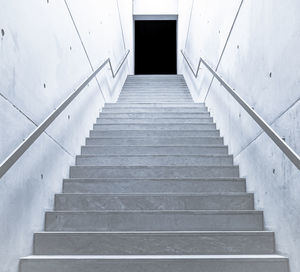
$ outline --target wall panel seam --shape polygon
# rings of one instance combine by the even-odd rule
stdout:
[[[0,96],[6,101],[15,109],[24,117],[35,126],[38,127],[38,124],[31,119],[26,113],[17,106],[5,96],[0,92]],[[70,156],[74,158],[75,156],[73,155],[62,145],[54,138],[49,134],[45,131],[43,132],[54,142],[66,153]]]
[[[86,56],[91,68],[92,72],[94,72],[94,68],[92,64],[91,60],[88,53],[78,28],[69,6],[67,2],[67,0],[64,0],[65,5],[69,14],[74,27],[79,39]],[[104,100],[105,102],[106,100],[99,82],[96,76],[95,79],[96,81],[101,94]]]
[[[244,0],[242,0],[239,6],[238,10],[236,14],[233,22],[228,35],[225,43],[221,54],[218,61],[217,66],[216,65],[215,71],[218,71],[218,69],[222,60],[223,56],[225,52],[230,39],[231,35],[236,24],[236,22],[240,13],[242,6],[244,2]],[[204,99],[204,102],[206,102],[206,100],[210,92],[213,82],[215,78],[214,75],[211,80],[210,84],[208,88],[208,90]]]
[[[271,121],[269,124],[271,126],[278,120],[283,116],[291,109],[300,101],[300,97],[297,99],[289,106]],[[262,135],[264,134],[264,132],[263,130],[259,130],[261,131],[247,144],[243,147],[242,148],[235,156],[234,154],[234,158],[236,158],[242,154],[243,152],[244,151],[253,143]]]

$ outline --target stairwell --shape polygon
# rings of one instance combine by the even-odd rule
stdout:
[[[117,103],[107,103],[96,122],[81,151],[81,155],[76,157],[76,165],[70,168],[70,177],[63,181],[63,194],[56,194],[54,211],[45,212],[45,231],[34,234],[33,255],[20,259],[20,272],[97,272],[119,271],[126,272],[184,272],[288,272],[288,259],[276,254],[273,232],[264,231],[263,212],[254,210],[253,194],[246,192],[246,180],[239,177],[239,168],[233,164],[233,158],[228,151],[213,120],[204,104],[194,104],[182,75],[158,76],[129,76],[124,86]]]

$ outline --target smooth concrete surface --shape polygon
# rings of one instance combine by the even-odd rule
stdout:
[[[158,0],[150,0],[152,1],[144,0],[133,0],[133,14],[136,15],[169,15],[167,14],[176,15],[178,12],[178,0],[166,0],[162,1]]]
[[[159,145],[151,146],[134,146],[136,145],[128,146],[109,146],[82,146],[82,155],[92,155],[96,154],[115,155],[139,155],[143,154],[148,155],[167,155],[165,154],[174,155],[178,155],[182,154],[186,155],[188,154],[195,155],[216,154],[223,155],[228,154],[228,148],[223,145],[215,145],[217,146],[212,145],[204,146],[206,145],[192,146],[177,146],[179,145],[171,146],[157,146]]]
[[[200,56],[204,57],[213,68],[217,68],[217,62],[221,60],[218,69],[219,74],[237,91],[239,95],[255,109],[296,152],[300,155],[300,137],[299,66],[300,56],[298,52],[300,41],[298,33],[300,21],[296,11],[300,8],[300,2],[296,0],[281,1],[277,0],[257,1],[243,1],[239,14],[238,9],[242,1],[195,1],[193,9],[182,8],[186,5],[186,0],[180,0],[179,5],[179,17],[185,25],[189,22],[191,12],[190,28],[186,45],[185,50],[195,69]],[[300,191],[300,172],[279,149],[268,136],[261,132],[260,128],[218,82],[214,81],[210,89],[211,76],[202,65],[199,75],[199,79],[195,80],[181,56],[180,61],[179,73],[183,73],[195,101],[203,101],[207,95],[206,103],[229,147],[241,169],[241,175],[247,177],[248,190],[256,193],[256,207],[264,209],[266,227],[276,233],[276,244],[278,251],[290,257],[290,272],[296,272],[300,270],[300,234],[298,228],[300,221],[299,211],[300,207],[299,195]],[[183,28],[179,40],[186,36]],[[233,25],[232,31],[230,36],[230,29]]]
[[[116,194],[123,193],[192,193],[215,192],[245,192],[246,188],[246,184],[244,179],[223,178],[215,179],[148,179],[126,179],[65,179],[63,185],[63,192],[68,193],[118,193]]]
[[[50,272],[54,270],[59,271],[60,267],[64,267],[64,272],[79,272],[83,271],[90,272],[94,272],[99,271],[99,267],[103,272],[117,271],[118,272],[141,272],[139,271],[150,272],[154,271],[161,272],[169,271],[176,272],[180,272],[184,271],[197,272],[201,271],[210,272],[220,271],[225,272],[239,271],[248,272],[255,272],[259,271],[272,272],[288,272],[288,263],[287,259],[277,255],[237,255],[229,259],[226,255],[181,255],[179,258],[176,256],[171,257],[167,255],[150,256],[118,256],[63,256],[59,258],[56,256],[33,256],[22,259],[20,267],[21,272],[33,272],[37,271]]]
[[[217,127],[216,126],[215,124],[204,123],[188,124],[183,123],[169,124],[160,123],[156,124],[142,124],[130,123],[128,124],[94,124],[94,130],[102,130],[106,131],[111,130],[197,130],[195,129],[202,130],[213,130]]]
[[[125,138],[132,137],[168,137],[172,136],[177,137],[177,136],[188,137],[198,137],[196,136],[205,137],[210,137],[208,136],[216,137],[220,135],[220,132],[217,130],[186,130],[182,131],[178,130],[126,130],[112,131],[114,130],[108,131],[97,131],[93,130],[91,131],[90,132],[90,137],[102,137],[100,136],[107,137],[115,138],[122,137],[127,137]]]
[[[190,210],[186,211],[170,211],[166,210],[160,211],[145,210],[141,211],[99,211],[95,212],[62,211],[46,212],[45,221],[45,230],[48,231],[134,231],[263,231],[263,212],[251,210],[247,211],[238,210],[230,211],[213,210],[195,211]]]
[[[173,166],[180,165],[185,166],[210,165],[217,165],[222,166],[229,165],[233,165],[233,157],[228,155],[189,155],[142,155],[138,156],[134,155],[131,156],[127,155],[84,155],[76,157],[76,165],[83,166],[83,165],[106,166],[140,166],[138,165],[158,166],[162,165],[169,166]]]
[[[138,118],[131,118],[126,120],[118,119],[118,120],[111,118],[100,118],[95,122],[98,124],[120,124],[135,123],[135,124],[139,123],[143,124],[156,123],[163,123],[167,124],[178,123],[187,123],[191,124],[196,123],[212,123],[213,119],[211,118],[194,118],[196,119],[188,118],[142,118],[144,119]]]
[[[67,210],[72,211],[86,211],[119,210],[250,210],[254,209],[253,202],[253,194],[237,193],[220,193],[210,194],[206,193],[198,194],[178,194],[174,195],[170,194],[133,194],[135,195],[127,194],[114,195],[98,194],[67,194],[57,194],[55,200],[55,211],[63,211]]]
[[[237,166],[70,166],[70,178],[160,178],[162,179],[183,178],[224,177],[226,178],[231,177],[239,177],[239,170]]]
[[[208,118],[210,117],[209,113],[180,113],[176,114],[168,113],[106,113],[102,112],[99,117],[110,118],[115,118],[119,119],[130,118],[149,118],[153,119],[160,118],[200,118],[198,119],[204,118]]]
[[[86,145],[92,146],[103,145],[202,145],[206,143],[212,145],[223,144],[223,139],[220,137],[165,137],[137,138],[139,137],[135,138],[86,138]]]
[[[0,161],[4,160],[33,130],[97,68],[105,58],[111,57],[115,68],[125,52],[122,40],[121,26],[116,1],[66,1],[73,16],[71,17],[64,1],[13,1],[0,1],[0,113],[1,117],[0,128]],[[0,181],[0,195],[1,199],[0,212],[1,229],[0,234],[0,272],[17,272],[19,258],[32,253],[32,233],[44,229],[44,211],[53,207],[53,195],[62,189],[62,178],[67,177],[69,165],[74,162],[75,154],[79,154],[80,148],[104,102],[97,82],[93,80],[47,130],[47,134],[43,134]],[[112,101],[119,93],[126,76],[131,71],[126,62],[117,79],[112,80],[110,71],[106,69],[99,75],[98,81],[107,100]],[[132,21],[125,16],[131,6],[131,1],[121,1],[120,10],[123,25],[132,26]],[[71,18],[73,18],[76,25],[78,34]]]
[[[93,232],[89,233],[83,232],[46,232],[36,233],[34,239],[34,254],[39,255],[110,255],[114,254],[123,255],[190,255],[201,254],[205,255],[210,254],[274,254],[274,233],[270,232],[243,232],[225,231],[223,232],[109,232]]]

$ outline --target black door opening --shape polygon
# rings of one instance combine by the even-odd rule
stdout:
[[[135,21],[135,74],[177,74],[177,20],[158,20],[154,21],[148,20],[143,21]]]

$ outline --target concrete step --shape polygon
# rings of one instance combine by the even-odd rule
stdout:
[[[177,118],[190,118],[194,119],[196,118],[198,119],[207,118],[211,117],[209,113],[106,113],[102,112],[104,113],[100,113],[99,117],[102,118],[115,118],[119,119],[134,118],[138,119],[139,118],[147,118],[151,119],[162,118],[176,119]]]
[[[90,146],[93,145],[121,145],[127,145],[131,146],[133,145],[150,146],[157,145],[161,146],[188,145],[188,146],[195,145],[223,145],[223,138],[219,137],[151,137],[127,138],[129,137],[117,138],[98,138],[92,137],[94,138],[86,138],[86,145]]]
[[[124,84],[124,86],[132,85],[133,86],[143,86],[147,87],[156,86],[167,86],[165,87],[179,86],[184,85],[182,86],[187,86],[185,82],[186,81],[180,80],[173,80],[171,79],[167,81],[126,81]]]
[[[34,238],[34,254],[39,255],[205,255],[212,254],[216,255],[221,254],[274,254],[274,233],[270,232],[249,232],[243,231],[241,232],[92,232],[88,233],[84,232],[47,232],[35,233]]]
[[[198,130],[211,130],[216,129],[216,124],[212,123],[208,123],[186,124],[185,123],[167,124],[163,123],[151,124],[127,123],[129,124],[94,124],[93,127],[94,130]]]
[[[146,89],[136,89],[128,88],[124,90],[121,93],[119,97],[125,96],[127,95],[146,96],[150,95],[151,96],[169,96],[167,95],[174,96],[178,95],[182,96],[182,95],[191,97],[191,95],[188,90],[183,88],[174,90],[175,89],[163,89],[165,90],[159,89],[150,89],[152,90]]]
[[[184,113],[208,113],[208,112],[206,107],[197,107],[193,108],[191,107],[182,107],[178,108],[174,107],[164,107],[158,108],[152,107],[154,108],[144,107],[136,107],[132,108],[128,107],[127,108],[123,107],[116,108],[112,107],[108,108],[109,107],[104,107],[101,112],[108,113],[177,113],[175,114]]]
[[[179,91],[179,90],[164,92],[160,90],[156,91],[140,91],[136,90],[138,91],[122,91],[119,97],[121,98],[121,97],[125,98],[126,97],[145,97],[143,98],[151,97],[155,98],[159,97],[161,98],[170,97],[174,98],[172,97],[178,98],[176,97],[184,98],[186,97],[191,98],[191,95],[187,92],[183,90]]]
[[[105,145],[107,146],[83,146],[81,149],[81,155],[95,155],[99,154],[104,155],[228,155],[228,147],[223,145],[209,145],[211,146],[206,145],[200,146],[202,145],[196,146],[162,146],[138,146],[134,145],[130,146],[111,146]]]
[[[153,78],[150,79],[146,78],[142,78],[138,79],[129,79],[125,81],[125,84],[131,84],[129,83],[136,84],[140,84],[144,85],[148,84],[152,85],[157,84],[165,84],[169,86],[169,85],[180,84],[186,84],[184,79],[182,78],[175,79],[173,78],[167,78],[163,79]]]
[[[289,272],[288,259],[277,255],[234,255],[230,256],[224,255],[197,255],[163,256],[159,255],[155,256],[128,256],[124,255],[110,256],[66,256],[62,255],[60,256],[31,256],[26,258],[22,258],[20,262],[20,272],[51,272],[55,271],[72,272],[126,272],[181,272],[185,271],[194,272],[222,272],[285,272]]]
[[[118,101],[118,103],[138,103],[142,102],[153,103],[153,102],[176,103],[181,101],[182,102],[190,102],[193,100],[190,98],[183,99],[179,99],[165,98],[166,99],[160,98],[161,99],[154,98],[156,99],[137,98],[133,99],[127,98],[123,99],[121,97]]]
[[[125,94],[119,96],[119,100],[122,99],[128,98],[129,99],[153,99],[153,100],[157,99],[158,101],[161,99],[179,99],[177,100],[184,99],[192,99],[191,95],[186,93],[179,93],[173,94],[163,93],[154,93],[156,92],[148,93],[139,93],[139,94],[131,92],[129,92]],[[176,103],[181,103],[180,101]]]
[[[178,95],[174,96],[164,95],[147,95],[143,96],[139,95],[123,95],[125,96],[120,96],[118,99],[118,103],[132,103],[129,101],[124,101],[127,100],[137,100],[142,103],[158,103],[156,102],[164,103],[169,101],[165,101],[167,100],[170,100],[175,101],[171,103],[176,103],[191,102],[193,101],[191,97],[186,95]]]
[[[125,94],[119,96],[119,98],[118,102],[121,99],[126,99],[124,98],[133,99],[153,99],[153,100],[157,99],[158,101],[161,99],[179,99],[177,100],[184,99],[192,99],[191,95],[187,93],[178,93],[174,94],[162,93],[154,93],[156,92],[148,93],[137,93],[130,92],[126,93],[123,93]],[[180,101],[176,103],[181,103]]]
[[[121,93],[128,91],[126,90],[147,91],[151,91],[151,90],[164,92],[165,91],[174,91],[183,90],[188,93],[189,93],[189,91],[188,87],[184,84],[178,83],[174,83],[176,84],[168,84],[170,85],[164,84],[146,84],[148,85],[142,84],[126,84],[124,85]]]
[[[185,86],[187,89],[187,86],[185,82],[183,81],[174,81],[170,80],[169,82],[157,81],[159,82],[149,82],[151,81],[145,82],[137,82],[139,81],[131,82],[125,82],[124,86],[122,87],[131,86],[136,87],[136,86],[148,88],[150,87],[150,88],[154,86],[157,87],[168,87],[166,88],[181,86]]]
[[[122,95],[126,94],[130,92],[138,94],[143,93],[147,93],[151,94],[155,93],[160,94],[168,94],[172,95],[178,93],[182,93],[190,95],[190,93],[187,87],[183,85],[181,86],[172,86],[168,87],[160,86],[153,86],[149,87],[141,86],[130,86],[128,85],[124,87],[120,95]]]
[[[137,193],[143,194],[144,193],[178,193],[185,194],[196,193],[239,192],[246,192],[246,184],[245,179],[239,178],[223,178],[189,179],[129,179],[124,178],[118,179],[109,178],[107,179],[103,178],[97,179],[88,179],[65,179],[63,182],[63,193],[104,193],[108,194]]]
[[[189,178],[222,177],[239,177],[239,166],[70,166],[70,178],[163,178],[169,179],[176,178]]]
[[[185,85],[163,86],[151,86],[133,85],[125,85],[120,95],[123,95],[128,93],[129,92],[133,92],[138,94],[141,93],[150,93],[148,94],[154,93],[158,93],[163,94],[167,93],[172,94],[180,92],[187,94],[191,94],[190,93],[188,89]]]
[[[145,88],[137,88],[130,87],[123,89],[120,95],[120,96],[132,94],[139,95],[171,95],[171,96],[179,94],[179,95],[183,94],[184,95],[189,95],[190,97],[190,93],[188,89],[183,87],[184,88],[175,88],[177,89],[171,88],[167,88],[169,89],[163,88],[165,89],[159,88],[151,88],[153,89]]]
[[[218,166],[227,165],[233,165],[233,156],[225,155],[213,155],[215,156],[204,155],[200,156],[196,155],[141,155],[137,156],[121,155],[86,155],[82,156],[76,156],[76,165],[82,165],[105,166],[159,166],[163,165],[168,166],[174,166],[178,165],[187,166],[210,165],[220,165]]]
[[[170,79],[164,80],[148,80],[142,79],[144,80],[133,80],[125,81],[124,86],[128,85],[132,85],[134,86],[138,85],[143,86],[165,86],[169,87],[172,86],[183,85],[187,86],[185,81],[181,79],[177,80]]]
[[[192,103],[107,103],[105,104],[105,108],[135,108],[133,107],[140,108],[204,108],[206,104],[202,103],[196,103],[190,102]]]
[[[212,193],[190,194],[110,194],[67,194],[57,194],[55,197],[55,211],[89,211],[124,210],[254,210],[254,205],[253,194],[243,193]]]
[[[126,118],[121,119],[115,118],[108,118],[100,117],[102,118],[97,118],[96,123],[99,124],[133,124],[131,123],[138,124],[179,124],[177,123],[184,124],[196,124],[209,123],[213,123],[213,119],[212,117],[206,118]]]
[[[46,212],[45,225],[45,231],[263,231],[263,213],[260,211],[101,211],[87,212],[79,211],[73,212],[62,211]]]
[[[103,131],[90,131],[90,137],[119,137],[117,138],[124,137],[211,137],[218,137],[220,134],[219,130],[123,130],[107,131],[101,130]]]
[[[120,98],[118,99],[123,99],[127,98],[134,99],[150,99],[148,98],[154,99],[158,99],[158,100],[163,98],[163,99],[167,98],[178,99],[191,99],[191,97],[188,93],[174,94],[156,93],[143,93],[145,94],[139,93],[124,93],[118,97]],[[181,103],[180,101],[179,103]]]
[[[170,103],[187,102],[191,102],[193,101],[191,97],[139,97],[133,96],[131,97],[121,97],[118,99],[118,103],[153,103],[157,102],[164,103]]]

